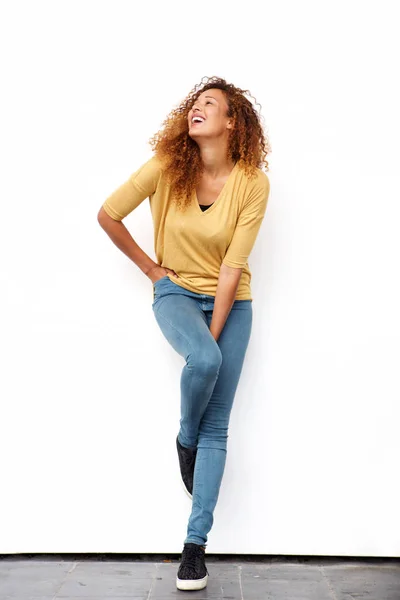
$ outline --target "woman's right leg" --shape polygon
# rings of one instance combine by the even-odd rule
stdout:
[[[158,324],[164,336],[174,349],[185,359],[186,363],[182,370],[180,386],[181,392],[181,412],[180,427],[178,438],[182,446],[189,448],[197,448],[199,425],[214,389],[222,362],[222,355],[218,345],[210,331],[205,314],[196,298],[184,294],[176,293],[162,295],[153,303],[153,311]]]

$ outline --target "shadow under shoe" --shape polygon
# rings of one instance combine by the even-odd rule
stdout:
[[[206,587],[209,574],[205,564],[205,547],[203,546],[192,543],[185,543],[182,554],[181,563],[177,574],[176,585],[179,590],[199,590]]]
[[[197,449],[186,448],[181,445],[177,435],[176,441],[180,470],[181,478],[184,488],[188,496],[192,499],[193,488],[193,484],[194,472]]]

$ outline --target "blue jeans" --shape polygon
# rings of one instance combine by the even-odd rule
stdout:
[[[157,322],[168,343],[187,361],[182,371],[180,383],[181,401],[181,417],[178,438],[183,447],[197,448],[193,485],[192,508],[185,541],[205,546],[213,523],[213,514],[217,501],[226,461],[229,419],[251,332],[252,320],[252,300],[235,300],[219,338],[216,342],[209,329],[213,311],[215,296],[195,293],[181,287],[165,275],[153,284],[153,301],[152,308]]]

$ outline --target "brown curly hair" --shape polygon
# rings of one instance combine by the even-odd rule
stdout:
[[[248,90],[243,90],[234,86],[222,78],[213,76],[203,85],[203,77],[200,84],[196,84],[178,107],[172,110],[162,124],[164,128],[157,132],[149,141],[153,151],[160,161],[167,180],[174,191],[174,200],[177,206],[185,208],[189,205],[192,192],[200,181],[204,168],[198,144],[189,135],[188,114],[200,94],[208,89],[217,88],[223,91],[228,105],[227,116],[235,119],[235,126],[230,135],[228,146],[228,157],[242,168],[250,178],[254,176],[257,168],[264,166],[269,170],[266,157],[271,151],[268,136],[263,127],[262,118],[255,109],[252,103],[245,97],[246,92],[252,97]]]

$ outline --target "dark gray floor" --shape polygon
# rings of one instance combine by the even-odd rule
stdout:
[[[96,559],[72,560],[20,559],[9,556],[0,559],[0,600],[39,600],[72,599],[99,600],[105,599],[158,600],[186,599],[235,600],[400,600],[400,561],[339,561],[311,559],[307,561],[267,559],[263,562],[222,560],[217,557],[209,557],[206,562],[209,573],[208,585],[203,591],[185,592],[176,589],[175,581],[179,559],[147,561],[135,560]]]

